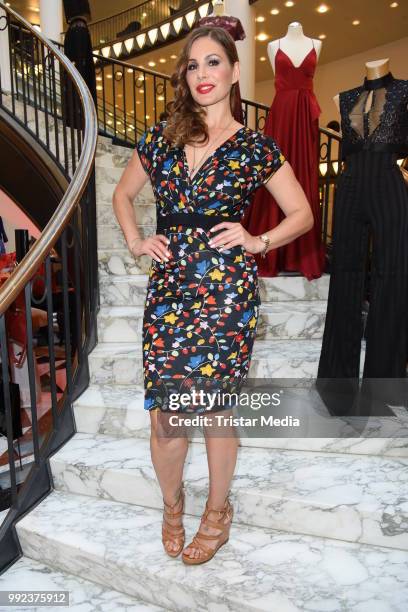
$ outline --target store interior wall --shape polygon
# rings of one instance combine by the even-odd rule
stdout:
[[[357,86],[363,83],[365,75],[365,62],[386,58],[390,58],[390,70],[395,78],[408,79],[408,64],[406,59],[408,55],[408,36],[400,39],[336,61],[317,66],[314,82],[314,90],[322,111],[319,121],[320,126],[326,126],[328,122],[334,119],[339,120],[338,112],[332,97],[340,92]],[[270,80],[266,80],[256,83],[256,101],[270,105],[275,95],[274,80],[272,76]],[[271,67],[271,76],[273,74]]]

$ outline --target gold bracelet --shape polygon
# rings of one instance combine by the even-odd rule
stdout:
[[[258,236],[264,243],[265,244],[264,248],[261,252],[261,256],[263,259],[266,255],[266,253],[271,241],[268,235],[267,234],[263,234],[263,235]]]

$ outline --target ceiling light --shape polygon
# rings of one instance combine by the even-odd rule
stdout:
[[[160,28],[163,37],[165,40],[168,36],[170,31],[170,27],[171,25],[168,21],[168,23],[163,24]]]
[[[204,17],[207,15],[209,7],[209,3],[204,3],[206,4],[201,5],[198,9],[200,16],[200,17]]]
[[[130,38],[126,40],[124,44],[125,44],[126,50],[130,53],[133,47],[134,42],[134,38]]]
[[[160,57],[159,62],[163,64],[164,63],[166,63],[166,59],[165,58],[161,58]]]
[[[119,57],[119,56],[121,52],[122,47],[122,43],[120,41],[119,43],[115,43],[113,46],[113,49],[116,56]]]
[[[100,39],[99,43],[101,44],[105,44],[106,40],[104,39]]]
[[[326,34],[321,34],[317,37],[321,40],[322,40],[326,39]]]
[[[395,8],[398,7],[398,2],[392,2],[390,5],[391,8]]]
[[[96,88],[96,90],[101,91],[99,90],[103,90],[103,89],[102,85],[97,85]]]
[[[271,15],[278,15],[280,11],[278,10],[280,9],[275,8],[270,11]]]
[[[318,12],[321,14],[326,13],[329,9],[329,8],[326,4],[322,4],[318,6],[316,10]]]
[[[133,73],[133,69],[132,68],[128,68],[127,71],[129,73]]]
[[[360,21],[358,20],[353,20],[352,25],[356,26],[360,24]]]
[[[182,26],[183,21],[183,17],[179,17],[173,20],[173,25],[175,30],[177,34],[179,34]]]
[[[145,116],[146,119],[150,119],[150,116],[149,115],[145,115]]]
[[[191,29],[196,17],[196,11],[194,8],[194,10],[189,12],[185,17],[188,24]]]
[[[148,31],[148,36],[152,45],[156,42],[158,35],[158,28],[153,28],[153,29]]]
[[[265,32],[258,34],[256,38],[257,38],[258,41],[266,41],[269,37]]]
[[[172,59],[177,59],[178,56],[174,54],[173,54],[169,57]]]
[[[139,35],[136,38],[137,43],[139,47],[139,48],[143,48],[144,45],[146,41],[146,34],[144,33]]]
[[[148,64],[148,66],[153,67],[157,66],[156,65],[156,62],[152,61],[149,61]]]
[[[293,1],[289,0],[286,3],[285,1],[285,6],[288,7],[293,7],[295,3]]]
[[[265,21],[265,17],[260,15],[261,16],[256,17],[256,22],[261,23],[263,23]]]
[[[263,56],[259,58],[261,62],[262,62],[266,61],[266,57],[264,56]]]
[[[98,81],[102,81],[102,77],[101,76],[97,76],[96,79]]]
[[[112,79],[112,74],[108,74],[105,76],[109,79]]]

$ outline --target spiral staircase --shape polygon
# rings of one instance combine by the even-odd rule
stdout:
[[[112,138],[99,135],[95,154],[97,241],[100,306],[97,316],[97,343],[88,355],[89,385],[73,402],[74,435],[48,457],[53,489],[14,523],[22,555],[0,575],[0,589],[69,590],[71,610],[82,610],[266,611],[283,612],[306,611],[401,612],[408,609],[408,457],[406,410],[395,407],[386,429],[378,418],[370,421],[370,435],[353,437],[340,430],[338,437],[242,437],[231,488],[235,514],[229,541],[209,563],[193,568],[165,555],[161,542],[162,498],[150,457],[149,416],[143,407],[142,349],[140,337],[150,258],[130,256],[112,210],[112,193],[134,150],[112,143]],[[250,372],[252,378],[309,378],[316,375],[328,292],[328,275],[312,282],[294,275],[259,279],[262,304]],[[186,486],[186,538],[189,543],[198,526],[207,495],[208,473],[204,439],[197,437],[191,440],[184,475]],[[155,233],[155,204],[151,187],[147,183],[134,201],[139,231],[145,236]],[[28,123],[35,121],[33,109],[27,108]],[[47,128],[40,113],[40,131]],[[2,101],[11,108],[12,99]],[[56,130],[64,129],[57,119]]]

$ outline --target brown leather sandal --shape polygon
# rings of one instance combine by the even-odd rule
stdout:
[[[162,538],[163,546],[167,554],[172,557],[177,557],[180,553],[184,546],[185,540],[185,530],[183,526],[176,526],[169,523],[167,519],[168,518],[172,519],[183,515],[184,509],[185,494],[184,490],[184,483],[182,481],[177,501],[172,505],[167,504],[163,499],[164,508],[162,530]],[[178,544],[178,548],[175,550],[169,550],[166,545],[167,542]],[[181,500],[182,498],[182,506],[180,510],[176,512],[173,510]]]
[[[201,564],[207,562],[214,556],[221,546],[228,542],[230,529],[234,511],[228,495],[225,502],[222,510],[217,510],[209,508],[207,500],[205,510],[201,520],[201,524],[213,527],[219,529],[220,533],[216,535],[197,532],[192,541],[186,548],[192,545],[200,551],[198,558],[188,556],[183,551],[182,559],[185,564]],[[217,546],[213,549],[203,544],[199,539],[210,540],[218,540]],[[217,512],[221,515],[218,521],[209,520],[208,515],[210,511]]]

